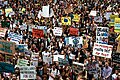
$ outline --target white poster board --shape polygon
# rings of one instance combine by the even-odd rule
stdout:
[[[58,27],[54,27],[53,32],[54,35],[57,36],[62,36],[62,28]]]
[[[94,43],[93,54],[93,55],[107,58],[111,58],[112,50],[113,46],[111,45],[104,44]]]
[[[21,67],[20,68],[20,80],[23,79],[36,79],[36,67],[34,66],[23,66]]]
[[[58,61],[58,57],[64,59],[65,56],[63,55],[53,55],[53,61]]]

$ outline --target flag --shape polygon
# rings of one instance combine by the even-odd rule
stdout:
[[[61,19],[62,25],[71,25],[71,17],[62,17]]]

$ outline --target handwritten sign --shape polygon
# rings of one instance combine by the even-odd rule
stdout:
[[[96,32],[96,42],[98,43],[107,44],[108,42],[108,34],[109,28],[107,27],[97,27]]]
[[[11,55],[15,53],[15,43],[6,41],[0,40],[0,51],[1,53],[10,54]]]
[[[112,61],[116,63],[119,63],[120,65],[120,53],[114,53],[112,56]]]
[[[108,45],[104,44],[94,43],[93,54],[93,55],[107,58],[111,58],[112,50],[113,46],[112,45]]]
[[[32,29],[33,35],[33,37],[39,38],[44,37],[44,33],[43,30],[37,29]]]
[[[36,70],[35,66],[23,66],[21,67],[20,68],[20,80],[23,79],[36,79]]]

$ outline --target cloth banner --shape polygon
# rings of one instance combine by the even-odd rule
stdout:
[[[0,52],[6,54],[13,55],[15,52],[15,43],[6,41],[0,40]]]
[[[5,36],[7,29],[3,28],[0,28],[0,37],[5,37]]]
[[[112,15],[111,13],[110,18],[113,23],[115,19],[115,18],[119,18],[119,16],[117,15]]]
[[[97,43],[108,44],[108,34],[109,28],[105,27],[97,27],[96,32],[96,41]]]
[[[34,66],[21,66],[20,69],[20,80],[23,79],[36,79],[36,67]]]
[[[93,55],[107,58],[111,58],[112,50],[113,46],[111,45],[104,44],[94,43],[93,54]]]
[[[114,27],[114,32],[119,33],[120,33],[120,22],[119,24],[115,24]]]
[[[115,22],[116,24],[120,24],[120,18],[115,18]]]
[[[44,33],[43,30],[37,29],[32,29],[33,35],[33,37],[39,38],[44,37]]]
[[[74,47],[78,47],[81,48],[83,46],[81,46],[83,43],[83,38],[81,37],[65,37],[65,45],[70,45]]]
[[[62,17],[61,19],[62,25],[71,25],[71,17]]]
[[[74,36],[72,35],[77,36],[78,36],[79,30],[76,28],[70,28],[70,33],[69,31],[70,35]]]
[[[54,27],[53,32],[54,35],[57,36],[62,36],[62,28],[58,27]]]
[[[10,32],[9,31],[8,37],[8,41],[15,42],[16,44],[20,44],[18,43],[22,40],[23,36],[16,33]]]

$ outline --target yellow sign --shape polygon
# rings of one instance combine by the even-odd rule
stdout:
[[[115,20],[113,19],[118,18],[120,17],[117,15],[110,15],[110,19],[111,19]]]
[[[62,17],[61,19],[62,25],[71,25],[71,17]]]
[[[72,21],[79,22],[80,18],[81,17],[77,14],[74,14],[73,17]]]
[[[115,22],[109,22],[109,27],[114,26]]]
[[[115,23],[120,23],[120,18],[115,18]]]
[[[8,8],[6,9],[5,10],[6,15],[7,17],[9,13],[13,11],[12,8]]]

